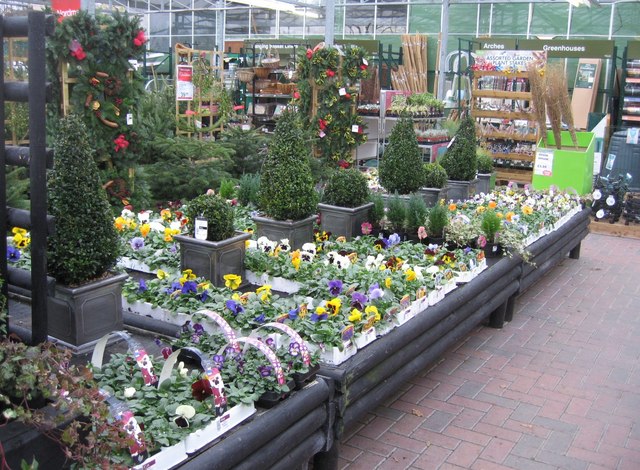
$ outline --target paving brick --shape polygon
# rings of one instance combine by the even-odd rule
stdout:
[[[437,470],[441,469],[443,464],[452,452],[452,450],[434,445],[429,445],[426,449],[413,463],[413,467],[425,470]]]
[[[531,423],[538,413],[541,407],[534,405],[526,403],[521,403],[517,405],[515,410],[511,413],[510,418],[514,420],[523,422],[524,423]]]
[[[523,433],[518,432],[508,429],[481,422],[474,427],[475,431],[485,434],[491,437],[503,439],[514,443],[519,441]]]
[[[456,390],[455,395],[464,397],[469,398],[473,398],[484,388],[484,384],[479,383],[471,381],[467,381]]]
[[[461,442],[459,438],[450,437],[438,432],[431,431],[424,428],[418,428],[412,433],[411,437],[424,443],[428,446],[432,445],[442,447],[451,450],[455,449]]]
[[[465,442],[472,443],[479,445],[484,446],[491,440],[487,435],[474,431],[466,429],[460,428],[456,426],[451,425],[444,430],[444,434],[451,437],[457,438]]]
[[[564,455],[551,452],[542,449],[536,456],[536,460],[545,463],[555,466],[564,470],[586,470],[588,466],[587,462],[574,458],[568,457]]]
[[[436,410],[427,418],[421,426],[426,429],[437,432],[441,432],[452,422],[456,415],[452,413]]]
[[[391,446],[402,449],[419,454],[423,452],[426,446],[426,445],[423,441],[391,432],[387,432],[380,437],[378,441]]]
[[[574,446],[569,449],[566,454],[568,457],[575,458],[579,460],[611,469],[617,468],[620,459],[616,456],[584,449],[581,449]],[[588,467],[591,470],[591,466]]]
[[[389,430],[402,435],[409,436],[418,428],[425,422],[426,418],[423,416],[418,416],[415,414],[410,413],[406,414],[400,419],[393,424]]]
[[[493,438],[484,448],[484,449],[480,455],[483,459],[497,463],[502,463],[509,454],[515,445],[515,443],[510,441],[498,438]]]
[[[445,462],[465,468],[469,468],[479,456],[483,449],[482,446],[468,442],[463,442],[457,447],[447,459]]]
[[[377,439],[389,429],[395,422],[391,420],[384,418],[376,416],[373,420],[366,425],[359,433],[361,435],[373,439]]]
[[[485,413],[491,409],[492,405],[488,403],[484,402],[477,401],[466,397],[455,394],[449,398],[448,403],[461,406],[461,407],[473,409]]]
[[[566,409],[566,413],[571,414],[582,416],[586,416],[593,403],[592,401],[586,399],[573,397],[570,402]]]
[[[370,453],[364,453],[345,468],[349,470],[370,470],[375,468],[386,460],[383,456],[377,455]]]
[[[505,460],[504,464],[509,467],[513,469],[522,470],[557,470],[557,467],[543,462],[535,461],[535,460],[518,456],[512,454],[508,456]]]
[[[381,465],[377,467],[377,470],[392,470],[407,469],[411,467],[413,463],[418,457],[420,454],[407,451],[403,449],[396,449]]]
[[[411,403],[418,403],[433,391],[431,389],[420,386],[414,385],[412,387],[399,397],[400,400]]]
[[[363,450],[367,453],[371,453],[375,454],[379,456],[387,457],[394,451],[394,446],[389,445],[380,441],[370,439],[360,435],[355,435],[345,443],[355,448]]]
[[[506,466],[500,465],[494,462],[488,461],[480,458],[475,461],[471,467],[471,470],[513,470],[513,468]]]
[[[465,408],[456,416],[452,422],[453,425],[466,429],[471,429],[484,417],[485,413],[469,408]]]

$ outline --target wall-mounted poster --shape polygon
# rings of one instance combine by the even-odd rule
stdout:
[[[596,76],[598,64],[594,63],[586,63],[582,62],[579,65],[576,77],[575,84],[575,88],[582,88],[591,89],[593,88]]]
[[[587,129],[588,117],[589,113],[594,111],[596,97],[598,89],[599,79],[601,67],[601,59],[580,59],[578,64],[571,104],[574,124],[577,129]]]

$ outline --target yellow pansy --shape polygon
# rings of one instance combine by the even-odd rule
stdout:
[[[409,282],[416,280],[417,276],[414,270],[410,268],[405,271],[406,281]]]
[[[482,205],[477,207],[476,212],[479,214],[485,213],[486,207]]]
[[[191,269],[187,269],[183,271],[183,275],[186,276],[187,280],[192,280],[196,279],[197,276],[195,275]]]
[[[205,281],[198,284],[197,287],[202,289],[204,290],[208,290],[211,286],[210,282],[206,281]]]
[[[230,289],[235,290],[240,286],[242,279],[240,276],[233,274],[228,274],[223,277],[225,281],[225,286]]]
[[[391,277],[387,277],[385,280],[385,286],[386,288],[390,288],[392,284],[392,281]]]
[[[355,323],[359,322],[362,318],[362,312],[355,308],[353,308],[348,318],[350,322]]]
[[[171,211],[168,209],[162,209],[160,213],[161,217],[165,220],[169,220],[172,218]]]
[[[501,219],[505,216],[503,214],[502,212],[496,212],[497,217]]]
[[[380,321],[381,317],[381,316],[376,306],[372,305],[370,305],[365,308],[365,315],[366,313],[368,317],[369,316],[373,315],[375,319],[376,322]]]
[[[270,299],[271,295],[271,285],[263,285],[256,290],[256,294],[260,295],[260,297],[261,301],[266,302]]]
[[[124,218],[120,216],[121,217],[117,217],[114,221],[114,225],[117,230],[120,231],[124,230],[126,223],[125,219]]]
[[[316,308],[316,313],[318,316],[322,315],[326,313],[326,309],[323,307],[320,306]]]
[[[20,235],[24,236],[27,234],[27,230],[23,228],[19,227],[13,227],[12,230],[12,234],[16,235],[20,234]]]
[[[13,242],[14,246],[15,246],[22,249],[26,248],[30,243],[30,238],[20,233],[16,233],[13,238]]]
[[[301,263],[301,255],[300,250],[296,250],[290,253],[291,259],[292,264],[296,270],[298,270]]]
[[[158,269],[157,274],[156,272],[157,278],[161,280],[166,278],[169,275],[164,270],[160,269]]]
[[[145,223],[140,226],[140,232],[142,236],[143,237],[147,237],[150,231],[150,225],[146,223]]]
[[[515,214],[514,212],[510,211],[506,213],[505,218],[508,222],[511,222],[513,217]]]
[[[338,314],[341,308],[342,303],[340,298],[334,298],[326,303],[327,306],[332,316],[334,316]]]
[[[529,215],[533,213],[533,209],[531,206],[525,205],[522,207],[522,211],[524,215]]]

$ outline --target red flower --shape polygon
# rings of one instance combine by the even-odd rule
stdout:
[[[293,94],[293,98],[296,99],[300,99],[301,96],[299,92],[297,91],[296,90]]]
[[[122,149],[122,150],[126,150],[128,148],[129,144],[124,135],[125,134],[120,134],[115,140],[114,138],[115,147],[115,151],[117,152]]]
[[[364,64],[361,64],[360,67],[360,69],[364,71],[365,70],[369,67],[368,66]]]
[[[200,379],[192,384],[191,389],[192,387],[192,394],[193,398],[199,401],[203,401],[212,395],[213,391],[209,381],[206,379]]]
[[[137,34],[137,35],[133,40],[134,45],[137,47],[144,45],[147,40],[145,36],[144,30],[140,30]]]
[[[333,77],[335,75],[335,71],[331,70],[332,69],[328,69],[327,68],[326,73],[328,77]]]
[[[343,159],[342,159],[338,161],[338,166],[339,166],[344,169],[348,169],[350,167],[350,163]]]
[[[306,57],[309,59],[311,59],[313,55],[313,51],[311,49],[307,49],[306,53]]]

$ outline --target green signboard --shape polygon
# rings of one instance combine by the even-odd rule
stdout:
[[[636,58],[634,59],[640,58],[640,41],[628,41],[627,46],[627,57],[630,58]]]
[[[534,40],[521,39],[518,42],[518,50],[538,50],[547,51],[547,58],[601,58],[608,59],[612,58],[615,44],[612,40],[592,40],[570,39]]]

